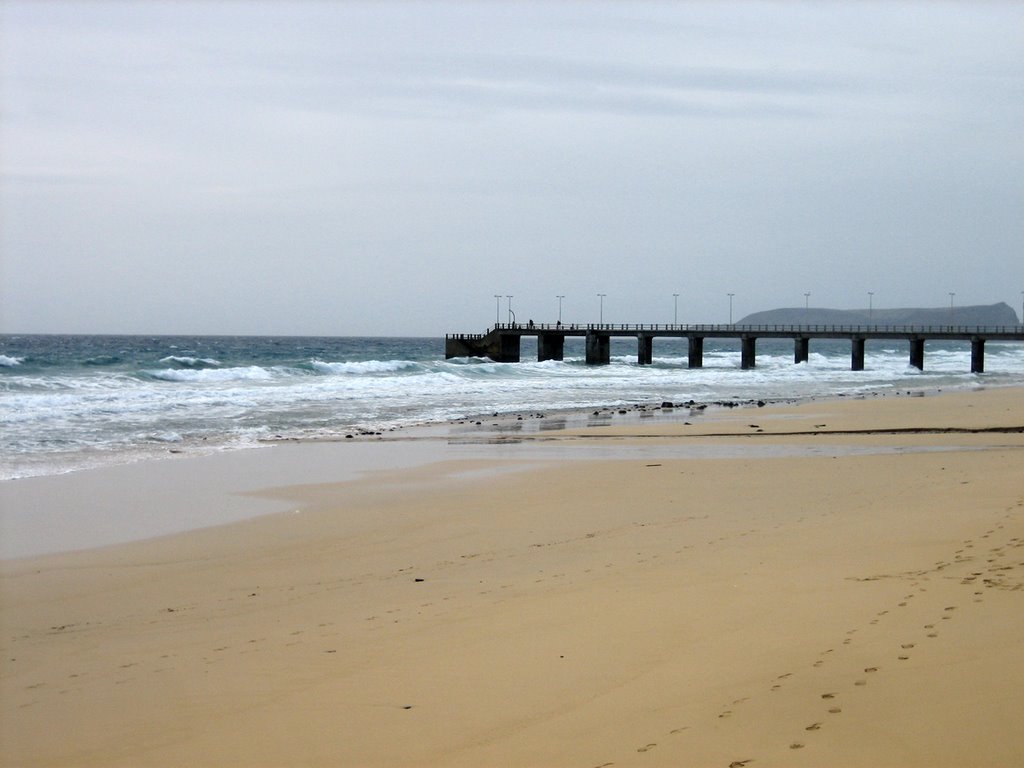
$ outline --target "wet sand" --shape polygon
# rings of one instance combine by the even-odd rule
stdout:
[[[295,446],[315,478],[260,494],[286,512],[119,546],[2,562],[0,763],[13,765],[680,766],[1007,766],[1024,764],[1024,739],[1017,725],[1024,698],[1024,433],[1024,391],[1008,389],[948,395],[831,402],[737,411],[720,420],[565,431],[494,445],[476,460],[472,440],[436,451],[438,463],[384,467],[338,483],[329,480],[340,446]],[[265,487],[273,471],[252,475],[250,491]],[[130,495],[134,474],[127,469],[117,480]],[[194,471],[202,475],[217,464],[198,459]]]

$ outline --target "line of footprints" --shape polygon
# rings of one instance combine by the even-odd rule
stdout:
[[[1004,560],[1008,549],[1024,548],[1024,540],[1012,537],[1004,545],[991,548],[985,558],[986,565],[961,578],[960,585],[977,588],[979,579],[984,587],[1015,590],[1024,590],[1024,582],[1018,578],[1011,580],[1007,576],[1017,576],[1018,568],[1024,567],[1024,562],[1008,563]],[[907,578],[917,591],[904,596],[896,608],[904,608],[916,594],[926,592],[927,588],[920,583],[932,575],[950,578],[943,572],[952,566],[972,563],[975,559],[970,553],[975,546],[974,540],[966,540],[961,549],[957,550],[952,561],[938,561],[933,568],[914,573],[900,574],[890,578]],[[925,640],[939,638],[938,622],[953,620],[959,607],[955,605],[948,605],[942,609],[936,622],[922,625]],[[842,712],[839,691],[828,691],[820,694],[821,700],[827,703],[826,715],[836,716]],[[916,642],[901,643],[894,659],[895,663],[909,661]],[[882,666],[869,666],[863,669],[863,676],[853,682],[854,687],[866,686],[870,677],[882,671]],[[719,719],[730,718],[736,709],[750,698],[735,699],[718,714]],[[774,679],[768,692],[779,691],[795,673],[787,672]],[[828,718],[805,725],[805,733],[813,733],[825,727]],[[831,648],[820,653],[820,657],[811,666],[816,668],[822,666],[835,649]],[[731,761],[728,768],[740,768],[754,762],[753,757]],[[790,750],[801,750],[807,745],[802,736],[789,743]],[[882,609],[868,624],[876,625],[892,612]],[[655,741],[636,748],[637,753],[646,753],[658,746]],[[987,540],[1004,527],[1000,523],[980,537]],[[850,629],[841,645],[850,645],[858,629]],[[983,591],[975,590],[971,596],[972,602],[983,603]],[[669,735],[677,735],[689,730],[689,725],[670,730]],[[608,762],[594,768],[608,768],[615,763]]]

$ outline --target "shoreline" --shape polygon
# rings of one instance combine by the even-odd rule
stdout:
[[[467,426],[490,426],[502,431],[545,432],[586,427],[603,427],[611,423],[632,423],[637,420],[676,422],[681,418],[717,419],[733,411],[764,407],[777,407],[819,401],[933,396],[939,394],[1022,387],[1020,382],[987,383],[971,382],[958,385],[901,386],[886,390],[855,391],[799,396],[739,396],[674,402],[655,399],[642,402],[561,408],[526,409],[474,414],[440,421],[412,422],[384,427],[355,425],[323,435],[283,435],[258,437],[239,441],[236,436],[221,442],[208,442],[207,437],[182,443],[144,444],[111,452],[90,450],[70,459],[71,463],[52,465],[46,459],[40,468],[34,461],[45,459],[41,453],[15,471],[13,462],[6,462],[4,472],[15,473],[0,480],[0,487],[7,483],[108,469],[115,467],[244,452],[280,445],[385,439],[408,439],[423,436],[443,436]]]
[[[968,390],[908,390],[874,395],[842,395],[778,401],[724,401],[673,406],[639,405],[629,408],[580,409],[529,414],[508,414],[407,427],[382,435],[378,433],[324,438],[268,440],[254,447],[151,457],[131,462],[0,481],[0,561],[124,544],[286,512],[283,504],[253,498],[269,487],[332,481],[350,481],[375,470],[420,468],[437,462],[464,460],[469,451],[489,460],[532,461],[528,452],[545,461],[561,458],[576,460],[651,457],[655,444],[667,456],[664,439],[659,445],[653,438],[672,436],[701,442],[673,452],[678,458],[729,458],[782,456],[778,450],[758,451],[754,445],[737,445],[736,437],[757,437],[762,444],[781,437],[814,436],[818,442],[843,435],[994,435],[1021,431],[1024,423],[985,427],[949,416],[950,426],[866,427],[845,430],[810,422],[808,411],[817,406],[843,408],[843,403],[900,403],[907,398],[938,397],[950,401],[984,392],[1024,391],[1024,387],[981,387]],[[151,500],[145,516],[132,515],[129,508],[139,493]],[[79,499],[80,513],[69,520],[59,505],[66,498]],[[40,540],[38,531],[59,532],[50,542]],[[592,443],[612,444],[598,452],[584,446]],[[512,457],[507,451],[521,445],[524,455]],[[639,442],[634,447],[622,445],[627,437]],[[216,514],[198,513],[202,507],[217,509]],[[723,439],[736,448],[731,451],[720,444]],[[120,489],[132,488],[126,497]]]
[[[845,434],[993,434],[1023,430],[1023,425],[879,428],[839,430],[816,424],[802,431],[768,429],[750,424],[754,412],[788,424],[817,404],[900,401],[906,398],[931,397],[956,398],[979,392],[1016,390],[1016,386],[965,390],[910,390],[870,395],[842,395],[774,401],[734,400],[672,405],[639,404],[629,408],[574,409],[541,413],[503,414],[406,427],[385,434],[367,433],[322,438],[267,440],[257,446],[192,453],[170,449],[172,454],[48,475],[36,475],[0,481],[0,561],[126,544],[286,512],[285,505],[259,497],[269,487],[332,481],[351,481],[373,470],[421,468],[437,462],[467,459],[467,450],[496,462],[510,459],[508,449],[517,445],[543,460],[627,459],[645,455],[641,448],[622,446],[624,436],[651,446],[651,438],[670,436],[701,441],[702,447],[675,450],[676,458],[727,458],[783,456],[777,449],[760,452],[753,446],[711,448],[716,438],[755,437],[814,436],[818,439]],[[61,499],[78,498],[80,513],[69,519],[61,509]],[[146,515],[131,514],[131,507],[139,493],[150,500]],[[601,453],[581,446],[594,442],[616,443]],[[39,531],[49,532],[51,541],[41,541]],[[194,512],[215,507],[216,514]],[[532,461],[528,454],[515,460]],[[659,455],[667,456],[663,442]]]
[[[236,479],[250,484],[242,501],[278,505],[280,512],[127,544],[0,562],[4,664],[0,683],[1,761],[21,765],[566,765],[948,766],[1022,764],[1024,748],[1015,717],[1024,703],[1024,671],[1019,663],[1024,627],[1024,438],[1024,390],[1003,388],[920,397],[833,400],[732,412],[714,425],[637,422],[576,431],[482,444],[423,439],[292,446],[263,452],[278,473],[208,473],[225,496]],[[356,469],[340,458],[360,450],[410,451],[409,461]],[[127,471],[119,491],[140,506],[156,503]],[[182,505],[184,485],[163,489]]]

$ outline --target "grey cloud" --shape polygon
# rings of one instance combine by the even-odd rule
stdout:
[[[792,117],[814,113],[809,101],[816,95],[850,93],[857,87],[850,81],[811,72],[780,71],[767,68],[686,67],[573,60],[555,57],[525,56],[450,56],[383,61],[380,66],[364,61],[342,74],[331,88],[343,101],[335,103],[336,108],[409,114],[421,109],[430,115],[442,114],[446,105],[481,112],[498,109],[585,112],[624,114],[728,117],[745,114]]]

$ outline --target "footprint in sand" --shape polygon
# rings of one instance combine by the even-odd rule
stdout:
[[[830,714],[838,714],[842,712],[842,709],[839,707],[833,707],[828,710],[829,715]]]
[[[831,692],[827,693],[821,694],[821,698],[824,699],[831,699],[835,698],[836,694]]]
[[[648,751],[658,745],[655,743],[650,743],[642,747],[637,749],[636,751],[642,753]]]
[[[751,759],[742,760],[734,761],[729,764],[729,768],[742,768],[747,765],[754,761]]]
[[[804,748],[804,744],[798,742],[794,742],[789,745],[789,749],[795,750]]]
[[[817,722],[805,727],[805,731],[816,731],[820,729],[822,725],[822,722]]]
[[[869,667],[864,669],[864,672],[869,673],[877,672],[879,668],[877,667]]]

